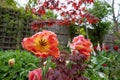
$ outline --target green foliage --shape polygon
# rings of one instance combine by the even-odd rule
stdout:
[[[8,5],[14,7],[12,8],[17,8],[17,2],[14,0],[6,0],[6,1]]]
[[[120,45],[120,40],[115,40],[114,43],[116,45]]]
[[[107,3],[104,1],[99,0],[95,0],[93,7],[94,8],[90,8],[89,11],[91,13],[95,16],[99,18],[100,20],[104,18],[110,14],[111,14],[111,10],[112,12],[111,7],[108,3]]]
[[[37,64],[39,63],[39,59],[34,56],[30,53],[25,51],[15,50],[17,51],[0,51],[0,80],[27,80],[27,76],[29,71],[39,67]],[[14,58],[15,60],[15,66],[14,64],[11,68],[8,64],[9,59],[11,59]]]
[[[80,30],[78,25],[72,24],[69,26],[69,30],[71,39],[79,34]]]
[[[31,14],[26,12],[23,8],[16,9],[12,9],[8,8],[0,7],[0,20],[1,18],[0,22],[0,26],[1,30],[0,33],[2,33],[1,36],[2,37],[0,43],[3,44],[4,44],[2,41],[2,39],[6,38],[3,36],[7,36],[9,40],[10,37],[11,39],[13,40],[9,42],[9,44],[12,43],[14,43],[14,47],[18,47],[16,48],[19,49],[21,42],[21,38],[27,36],[28,36],[33,33],[30,32],[33,31],[29,29],[31,28],[26,26],[32,21],[32,16]],[[27,34],[22,33],[26,30],[29,30],[25,33]]]
[[[105,2],[99,1],[98,0],[94,2],[94,5],[92,9],[89,9],[89,12],[93,14],[95,16],[99,18],[99,22],[96,24],[94,24],[92,25],[93,29],[89,29],[88,31],[89,37],[94,44],[98,44],[97,43],[99,40],[100,44],[103,42],[103,38],[104,36],[108,31],[110,27],[111,24],[112,23],[105,18],[111,13],[111,10],[110,5]]]
[[[96,55],[98,56],[91,56],[90,63],[89,61],[88,69],[86,71],[85,76],[89,77],[90,79],[91,80],[119,80],[120,78],[119,74],[120,76],[120,53],[118,52],[109,52],[101,51],[103,52],[98,52],[100,53]]]
[[[12,8],[17,8],[17,4],[19,4],[14,0],[0,0],[0,6],[6,8],[11,8],[14,9]]]
[[[81,26],[80,30],[80,34],[86,36],[86,32],[84,27],[83,29]]]
[[[53,11],[49,10],[48,10],[45,15],[44,15],[40,17],[44,20],[50,19],[49,18],[53,19],[57,18],[57,17],[56,13],[55,15]]]
[[[97,45],[98,41],[99,41],[101,45],[104,39],[104,35],[107,34],[108,31],[110,27],[111,23],[110,22],[102,21],[101,21],[96,24],[92,25],[94,28],[95,29],[88,29],[89,38],[90,38],[92,43],[95,45]]]
[[[27,0],[29,1],[25,4],[28,5],[30,7],[35,7],[37,4],[37,0]]]

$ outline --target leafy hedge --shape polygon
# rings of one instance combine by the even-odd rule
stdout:
[[[13,51],[12,50],[10,51],[0,51],[0,80],[27,80],[27,77],[28,71],[32,70],[38,67],[37,63],[38,64],[39,63],[39,59],[32,55],[31,53],[24,51],[17,50]],[[8,65],[8,64],[9,59],[12,59],[13,58],[15,59],[15,63],[13,67],[12,65],[12,67]]]
[[[109,52],[102,51],[101,52],[97,52],[99,53],[95,56],[91,56],[91,58],[87,69],[86,70],[85,76],[86,76],[91,80],[120,80],[120,52],[114,51],[111,52],[107,51]]]

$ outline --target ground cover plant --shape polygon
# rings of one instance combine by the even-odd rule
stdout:
[[[39,59],[34,56],[28,52],[24,51],[16,50],[10,50],[6,51],[0,51],[0,80],[27,80],[27,75],[30,69],[31,70],[35,68],[39,67],[38,65]]]
[[[90,80],[119,80],[120,78],[119,74],[120,76],[120,52],[118,51],[106,51],[108,52],[104,51],[100,51],[99,53],[98,51],[96,56],[91,56],[90,62],[88,64],[88,68],[86,70],[85,74],[88,78],[89,77]]]

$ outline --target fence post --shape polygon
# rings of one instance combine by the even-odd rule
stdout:
[[[21,35],[22,31],[22,27],[23,27],[22,23],[22,19],[19,19],[18,22],[18,26],[17,31],[18,31],[16,39],[17,43],[16,41],[16,49],[20,49],[21,37],[22,33]]]

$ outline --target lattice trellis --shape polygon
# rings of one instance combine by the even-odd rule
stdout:
[[[0,49],[4,50],[13,49],[21,49],[21,41],[24,37],[28,37],[32,35],[32,34],[36,32],[34,31],[33,31],[29,25],[29,24],[32,20],[32,17],[30,15],[26,17],[24,17],[26,13],[24,13],[26,12],[22,13],[19,11],[11,9],[8,9],[0,7]],[[46,29],[50,30],[56,33],[58,37],[58,39],[60,43],[60,45],[61,45],[65,47],[67,45],[69,37],[69,32],[68,27],[64,27],[55,25],[52,27],[47,27]]]
[[[4,50],[13,49],[20,49],[21,41],[23,37],[30,36],[33,32],[30,28],[29,26],[28,28],[28,24],[31,22],[32,18],[29,16],[23,18],[22,16],[26,15],[24,14],[26,13],[20,13],[22,12],[11,9],[8,9],[0,7],[0,49]]]

